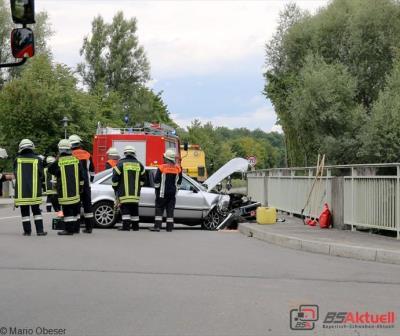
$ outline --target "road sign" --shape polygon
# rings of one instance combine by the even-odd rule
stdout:
[[[249,156],[247,159],[249,163],[249,165],[253,167],[255,166],[257,162],[257,158],[254,156]]]

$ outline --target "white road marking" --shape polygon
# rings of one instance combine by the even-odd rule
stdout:
[[[12,219],[17,218],[21,218],[21,215],[16,216],[2,217],[0,217],[0,220]],[[52,215],[52,214],[54,215],[55,213],[42,213],[42,215]]]

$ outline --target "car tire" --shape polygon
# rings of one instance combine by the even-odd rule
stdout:
[[[204,219],[202,225],[202,229],[212,231],[216,230],[218,226],[221,222],[223,218],[223,216],[218,212],[216,208],[213,208]]]
[[[110,228],[114,227],[117,221],[117,215],[115,212],[113,203],[108,201],[101,201],[94,204],[93,209],[94,218],[95,222],[95,226],[98,228]]]

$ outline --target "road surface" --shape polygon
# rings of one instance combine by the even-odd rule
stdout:
[[[321,325],[328,312],[370,312],[381,313],[393,311],[400,315],[400,266],[352,260],[286,249],[246,237],[236,232],[208,232],[197,229],[180,228],[171,233],[155,233],[144,230],[137,232],[120,232],[116,230],[95,230],[93,235],[82,234],[71,237],[60,237],[49,229],[48,237],[23,237],[18,212],[8,208],[0,208],[0,335],[25,328],[29,334],[38,335],[49,329],[57,329],[58,334],[67,335],[230,335],[399,335],[400,325],[398,321],[392,329],[327,330]],[[313,331],[291,331],[289,312],[303,304],[319,305],[319,318]],[[45,220],[49,228],[51,215],[45,214]]]

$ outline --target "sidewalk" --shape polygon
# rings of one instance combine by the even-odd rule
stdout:
[[[287,216],[279,216],[286,219],[286,222],[269,225],[259,225],[256,223],[241,223],[238,230],[243,234],[249,237],[253,237],[267,242],[289,248],[311,252],[370,261],[395,264],[400,264],[400,241],[395,238],[388,237],[362,232],[352,232],[348,230],[324,229],[306,226],[299,218]]]

